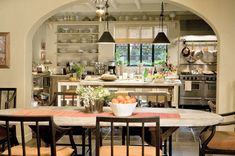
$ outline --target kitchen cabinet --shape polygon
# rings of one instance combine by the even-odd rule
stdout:
[[[83,23],[79,24],[58,24],[57,27],[57,33],[56,31],[57,39],[57,43],[56,41],[57,49],[57,66],[65,66],[67,62],[71,61],[83,64],[86,66],[89,66],[91,61],[94,62],[94,61],[98,61],[98,45],[97,43],[99,35],[99,25],[97,24],[86,24]]]

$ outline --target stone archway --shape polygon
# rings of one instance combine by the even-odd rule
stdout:
[[[38,28],[46,19],[50,17],[59,10],[64,7],[69,6],[67,5],[71,5],[76,1],[69,1],[71,2],[63,3],[55,8],[51,8],[51,10],[48,9],[48,12],[42,16],[34,23],[30,29],[27,34],[25,45],[26,56],[25,56],[27,61],[26,64],[27,64],[25,67],[26,75],[29,75],[27,76],[26,77],[26,82],[30,82],[32,78],[32,77],[31,73],[26,72],[29,71],[31,72],[32,60],[32,54],[29,53],[32,51],[32,46],[31,42],[34,34]],[[209,19],[208,19],[202,14],[197,11],[192,8],[194,7],[189,7],[185,5],[181,2],[176,0],[168,0],[168,2],[187,9],[196,14],[205,20],[213,29],[216,34],[218,34],[216,30],[212,23],[211,23]],[[29,99],[30,99],[31,93],[31,88],[32,86],[28,84],[25,90],[26,100]],[[30,101],[25,102],[28,103],[30,103]],[[216,36],[220,37],[218,35]]]

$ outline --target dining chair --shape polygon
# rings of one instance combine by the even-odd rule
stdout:
[[[79,100],[79,94],[78,94],[75,92],[54,92],[54,95],[50,103],[50,106],[58,106],[59,102],[61,105],[59,106],[78,106],[80,105]],[[77,143],[76,142],[76,146],[81,146],[82,148],[81,156],[82,155],[84,156],[88,151],[90,156],[92,155],[91,149],[92,151],[91,140],[91,128],[87,128],[79,126],[72,126],[72,129],[73,135],[77,135],[82,137],[82,140],[81,144]],[[60,145],[66,145],[68,144],[62,143],[57,143]],[[86,138],[88,135],[88,143],[86,143]],[[62,134],[64,135],[60,135],[60,137],[61,137],[67,134]],[[88,149],[86,152],[86,147],[88,147]],[[60,103],[59,101],[60,99]]]
[[[226,118],[226,117],[233,118],[232,120],[223,122],[212,126],[208,126],[204,128],[201,132],[199,136],[199,156],[205,156],[205,154],[218,154],[231,155],[235,155],[235,131],[229,131],[215,130],[220,126],[233,126],[233,128],[235,124],[234,115],[235,117],[235,112],[231,112],[229,113],[219,114],[222,116]]]
[[[76,148],[73,140],[72,133],[70,133],[71,145],[73,147],[62,147],[56,146],[55,139],[55,135],[57,130],[69,132],[72,132],[70,128],[64,128],[60,127],[55,124],[52,116],[28,116],[4,115],[0,115],[0,121],[4,123],[6,127],[7,131],[7,148],[4,152],[0,153],[0,155],[11,156],[17,155],[28,156],[49,156],[47,155],[56,156],[69,156],[73,155]],[[9,131],[11,125],[15,125],[19,126],[20,130],[19,137],[20,135],[21,140],[21,144],[16,146],[12,145],[10,140],[11,140],[10,136],[11,134]],[[40,138],[44,135],[44,131],[40,131],[39,127],[41,126],[39,125],[47,125],[49,128],[47,132],[49,134],[48,138],[49,142],[49,146],[47,147],[43,147]],[[31,140],[27,137],[25,136],[30,136],[30,132],[28,131],[27,130],[27,126],[32,125],[32,124],[36,126],[36,137]],[[36,144],[36,146],[32,145]]]
[[[136,97],[137,100],[138,98],[138,106],[141,107],[144,105],[145,106],[150,107],[163,107],[168,108],[166,107],[171,107],[171,101],[168,101],[168,99],[169,93],[166,91],[147,91],[143,92],[128,92],[128,95]],[[171,148],[172,142],[172,136],[167,137],[169,138],[161,137],[161,139],[164,143],[163,144],[164,150],[164,154],[168,153],[167,152],[167,141],[169,141],[169,145]],[[140,136],[141,134],[141,129],[138,127],[130,127],[129,134],[131,136]],[[122,134],[122,142],[123,146],[125,143],[126,133],[126,129],[127,128],[123,127]],[[150,143],[152,138],[151,136],[152,134],[148,131],[146,131],[146,137],[146,141]],[[164,128],[160,128],[162,132],[163,134],[165,130]],[[143,103],[144,100],[144,104]]]
[[[144,92],[128,92],[128,95],[131,96],[135,96],[138,100],[138,106],[140,107],[144,106],[151,107],[171,107],[170,105],[170,101],[168,101],[168,97],[169,93],[166,91],[146,91]]]
[[[158,156],[162,155],[160,148],[160,122],[159,117],[146,117],[139,118],[133,117],[103,117],[99,116],[101,117],[96,117],[96,156],[125,156],[123,155],[130,156]],[[134,125],[133,124],[136,126],[140,126],[142,131],[141,144],[141,146],[134,146],[130,145],[130,143],[129,128]],[[127,136],[126,143],[127,144],[123,145],[114,144],[115,133],[114,131],[115,127],[119,127],[121,126],[125,126],[127,131]],[[152,127],[154,127],[155,133],[155,144],[154,146],[150,146],[146,144],[144,140],[144,136],[147,124],[152,124]],[[100,143],[102,139],[102,138],[100,134],[103,126],[104,128],[110,127],[110,142],[105,145],[103,144],[102,147]]]
[[[209,100],[208,102],[208,106],[209,106],[211,112],[216,113],[216,106],[215,102]]]
[[[0,88],[0,109],[5,109],[16,108],[16,101],[17,89],[15,88]],[[6,141],[7,143],[6,129],[5,125],[0,125],[0,143],[1,147],[0,151],[2,151],[5,149]],[[16,136],[16,128],[14,125],[10,127],[11,139],[11,143],[15,145],[17,145],[19,144],[17,139]]]

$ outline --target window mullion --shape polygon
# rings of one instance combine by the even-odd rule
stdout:
[[[142,44],[140,44],[140,63],[142,63]]]
[[[128,61],[128,66],[130,66],[130,44],[126,44],[128,45],[128,57],[127,55]]]
[[[155,51],[154,46],[154,44],[152,44],[152,65],[154,65],[154,59],[155,61],[154,55]]]

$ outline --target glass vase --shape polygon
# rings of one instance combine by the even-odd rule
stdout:
[[[85,111],[88,113],[99,113],[103,112],[103,110],[104,100],[91,100],[93,101],[89,101],[89,105],[86,105],[85,107]]]

